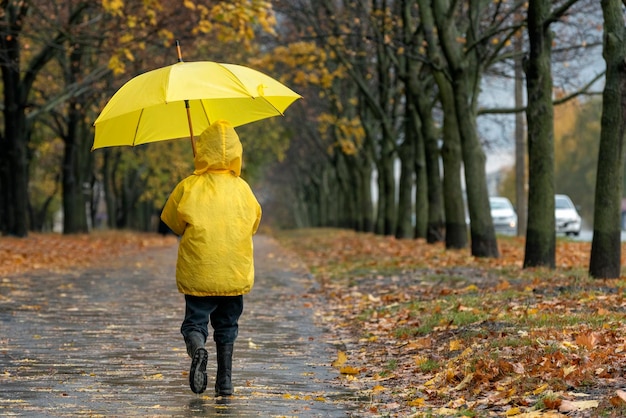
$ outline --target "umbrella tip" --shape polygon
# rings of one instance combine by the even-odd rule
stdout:
[[[180,44],[179,40],[176,40],[175,43],[177,49],[178,61],[179,62],[183,62],[182,55],[181,51]]]

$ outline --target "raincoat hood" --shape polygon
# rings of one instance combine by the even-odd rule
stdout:
[[[195,168],[194,175],[200,175],[206,172],[231,172],[237,176],[241,175],[242,155],[242,145],[234,128],[229,122],[222,120],[218,120],[209,126],[200,136],[196,141],[196,155],[194,160]]]

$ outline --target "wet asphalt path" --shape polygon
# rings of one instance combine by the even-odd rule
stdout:
[[[258,235],[255,239],[257,284],[246,298],[233,364],[234,397],[226,402],[213,397],[214,351],[209,344],[209,389],[202,395],[192,394],[187,384],[189,361],[179,329],[184,312],[184,299],[176,290],[174,280],[176,248],[172,247],[144,253],[138,257],[119,259],[106,268],[57,273],[44,271],[0,278],[0,416],[64,417],[69,416],[171,416],[186,417],[222,415],[236,417],[262,416],[317,417],[351,417],[354,394],[342,387],[336,371],[328,365],[337,353],[324,339],[323,331],[314,324],[310,289],[314,284],[295,259],[284,256],[274,240]]]

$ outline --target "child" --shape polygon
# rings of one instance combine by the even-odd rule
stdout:
[[[252,236],[256,233],[261,217],[261,208],[249,186],[240,176],[242,160],[242,145],[233,127],[227,121],[216,121],[201,134],[196,143],[195,172],[180,182],[171,193],[161,214],[161,218],[173,232],[181,237],[176,268],[176,278],[178,290],[185,295],[186,307],[185,316],[181,329],[191,361],[189,380],[191,390],[195,393],[203,393],[207,385],[206,370],[208,355],[205,345],[208,334],[208,323],[210,318],[217,355],[217,375],[215,385],[216,396],[230,396],[234,392],[231,378],[233,345],[238,333],[238,320],[243,310],[243,295],[250,292],[254,281],[253,248]]]

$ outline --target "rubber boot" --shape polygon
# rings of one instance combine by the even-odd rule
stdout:
[[[216,396],[231,396],[233,393],[233,387],[231,379],[232,373],[233,344],[217,344],[217,373],[215,385],[215,390]]]
[[[200,332],[191,332],[185,339],[188,354],[192,359],[189,374],[189,383],[192,391],[197,394],[204,392],[206,390],[207,382],[207,377],[206,370],[208,359],[208,353],[204,346],[205,346],[205,338]]]

